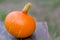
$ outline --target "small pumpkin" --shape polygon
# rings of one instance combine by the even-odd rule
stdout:
[[[27,3],[29,4],[26,4],[22,11],[13,11],[9,13],[6,17],[4,22],[6,30],[12,35],[18,38],[25,38],[31,35],[32,35],[36,28],[36,24],[35,21],[32,16],[29,15],[28,12],[27,12],[31,5],[31,3]]]

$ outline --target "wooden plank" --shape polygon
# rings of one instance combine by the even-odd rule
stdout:
[[[48,30],[47,22],[37,22],[36,25],[36,29],[34,33],[33,32],[32,36],[28,37],[29,38],[19,39],[14,37],[7,32],[4,26],[4,23],[2,22],[0,22],[0,40],[50,40],[50,39],[49,35]]]

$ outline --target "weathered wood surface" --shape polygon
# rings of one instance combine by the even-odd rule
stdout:
[[[21,39],[16,38],[9,34],[6,30],[4,26],[4,23],[2,22],[0,22],[0,40],[50,40],[49,34],[48,31],[48,27],[46,22],[37,22],[36,25],[36,29],[34,33],[33,32],[32,36],[27,38]]]

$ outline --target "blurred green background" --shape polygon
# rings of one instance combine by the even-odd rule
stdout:
[[[33,16],[35,19],[35,20],[39,22],[40,21],[47,21],[48,27],[49,32],[51,37],[51,40],[60,40],[60,0],[0,0],[0,21],[4,21],[5,18],[8,13],[14,10],[20,10],[21,11],[25,4],[29,2],[33,3],[32,4],[32,6],[30,10],[29,9],[29,14]]]

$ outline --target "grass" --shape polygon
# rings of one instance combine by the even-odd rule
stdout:
[[[48,30],[50,34],[51,38],[51,40],[56,40],[54,39],[58,36],[57,35],[58,30],[49,19],[48,17],[44,18],[46,19],[48,26]]]
[[[0,10],[0,21],[4,21],[4,20],[6,16],[6,12],[2,10]]]
[[[0,3],[4,2],[6,0],[0,0]]]
[[[16,4],[24,1],[25,3],[25,0],[11,0],[12,2]]]

